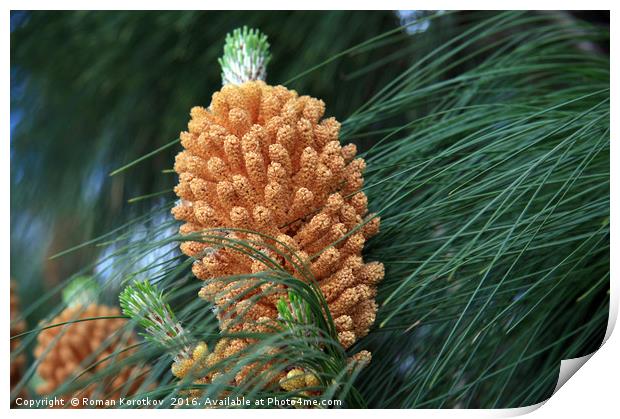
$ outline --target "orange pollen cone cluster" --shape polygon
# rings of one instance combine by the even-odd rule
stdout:
[[[226,233],[226,238],[269,243],[261,251],[275,260],[294,277],[307,281],[307,276],[290,260],[299,260],[310,267],[311,273],[324,295],[335,322],[340,342],[346,348],[367,334],[374,321],[377,308],[375,301],[376,286],[384,277],[384,266],[379,262],[364,263],[361,254],[366,241],[379,231],[379,218],[367,213],[367,197],[362,191],[365,162],[356,156],[356,147],[352,144],[341,146],[339,139],[340,124],[333,118],[322,119],[326,107],[323,101],[297,93],[282,86],[270,86],[261,81],[250,81],[240,85],[227,85],[213,95],[209,109],[198,107],[192,108],[188,131],[180,134],[183,151],[176,156],[175,169],[180,179],[175,191],[180,199],[172,211],[175,218],[184,222],[180,228],[181,235],[196,234],[214,228],[251,230],[260,235],[231,230]],[[270,269],[265,263],[224,245],[215,247],[199,240],[186,240],[181,245],[182,252],[195,259],[192,272],[205,283],[199,295],[217,306],[221,329],[228,331],[242,331],[250,323],[277,318],[276,304],[287,292],[280,284],[262,284],[258,290],[250,280],[246,286],[221,280],[225,276],[257,273]],[[237,338],[234,347],[238,350],[250,343]]]
[[[56,317],[50,321],[49,325],[67,322],[75,322],[43,330],[38,336],[34,355],[41,361],[36,371],[44,383],[36,389],[40,395],[51,394],[62,385],[76,378],[78,382],[85,380],[97,373],[120,364],[136,350],[126,350],[138,342],[134,334],[124,330],[127,323],[126,318],[110,319],[106,318],[76,322],[76,320],[107,316],[120,316],[118,308],[92,304],[86,307],[78,305],[67,308]],[[133,395],[141,385],[148,370],[134,365],[122,366],[117,373],[95,381],[71,394],[64,395],[93,399],[116,399],[125,395]]]

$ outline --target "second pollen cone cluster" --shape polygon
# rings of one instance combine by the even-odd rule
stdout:
[[[68,307],[49,322],[50,325],[71,322],[61,326],[48,328],[39,333],[34,354],[41,361],[36,371],[44,383],[37,388],[37,392],[42,395],[52,394],[64,384],[75,379],[77,383],[88,381],[94,374],[119,365],[136,350],[125,350],[138,342],[135,336],[125,328],[127,320],[122,318],[114,319],[96,317],[120,316],[119,308],[95,304],[85,306],[80,305]],[[125,365],[113,374],[106,375],[87,384],[73,393],[64,396],[102,400],[110,400],[135,393],[143,382],[147,369],[133,365]]]

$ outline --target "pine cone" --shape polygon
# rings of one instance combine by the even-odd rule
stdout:
[[[188,132],[182,132],[180,136],[184,150],[176,156],[175,168],[180,180],[174,191],[181,199],[172,212],[176,218],[185,222],[180,229],[181,234],[195,233],[211,228],[234,228],[256,231],[277,239],[268,243],[277,247],[282,254],[294,255],[308,264],[327,301],[338,331],[341,344],[347,348],[368,332],[375,319],[377,307],[375,302],[376,286],[384,277],[383,264],[375,262],[364,263],[361,254],[366,240],[378,232],[380,218],[367,215],[367,198],[361,190],[365,163],[361,158],[355,159],[356,149],[353,143],[342,147],[339,142],[340,125],[334,118],[322,119],[326,107],[321,100],[298,94],[281,86],[270,86],[261,81],[251,81],[237,86],[227,85],[213,95],[210,109],[198,107],[192,109]],[[195,259],[192,272],[205,283],[199,295],[217,305],[222,329],[231,331],[244,329],[243,322],[253,322],[262,317],[277,318],[276,302],[285,295],[285,290],[274,286],[254,304],[247,300],[257,292],[238,296],[256,284],[251,281],[244,287],[215,279],[223,276],[254,273],[270,269],[259,261],[225,246],[213,247],[198,241],[185,241],[181,246],[182,252]],[[295,277],[306,280],[305,276],[281,255],[265,250]],[[256,235],[231,231],[226,235],[230,238],[266,240]],[[226,320],[236,315],[242,319],[234,323]],[[262,285],[264,292],[270,287]]]
[[[34,354],[40,361],[37,372],[46,383],[37,388],[37,392],[42,395],[50,394],[66,382],[75,378],[91,365],[98,364],[79,377],[78,382],[86,380],[94,374],[121,362],[136,350],[123,350],[137,343],[136,337],[131,333],[123,330],[127,323],[126,319],[98,319],[83,321],[46,329],[40,332]],[[105,400],[117,399],[122,396],[134,394],[141,385],[148,370],[137,366],[127,365],[113,376],[97,380],[75,393],[75,397]],[[101,316],[117,316],[121,314],[118,308],[92,304],[87,307],[79,306],[68,307],[48,324],[54,324]]]

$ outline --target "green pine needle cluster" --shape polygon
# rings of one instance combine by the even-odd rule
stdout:
[[[288,302],[282,298],[278,302],[277,307],[280,318],[285,322],[291,324],[307,324],[312,323],[312,314],[307,303],[294,292],[288,292]]]
[[[181,356],[186,358],[191,356],[192,340],[176,318],[169,304],[165,302],[164,294],[148,281],[142,281],[126,286],[119,296],[119,300],[123,314],[133,319],[145,330],[144,337],[170,351],[177,357],[177,351]]]
[[[63,300],[67,306],[81,305],[86,306],[97,302],[99,295],[101,291],[99,285],[92,277],[86,276],[78,276],[70,282],[62,291],[62,296]]]

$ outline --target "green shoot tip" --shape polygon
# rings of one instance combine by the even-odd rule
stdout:
[[[249,29],[246,25],[242,28],[237,28],[231,33],[227,34],[225,42],[223,56],[218,60],[222,69],[222,85],[233,84],[241,84],[248,81],[255,80],[266,80],[266,68],[271,58],[267,36],[256,29]]]

